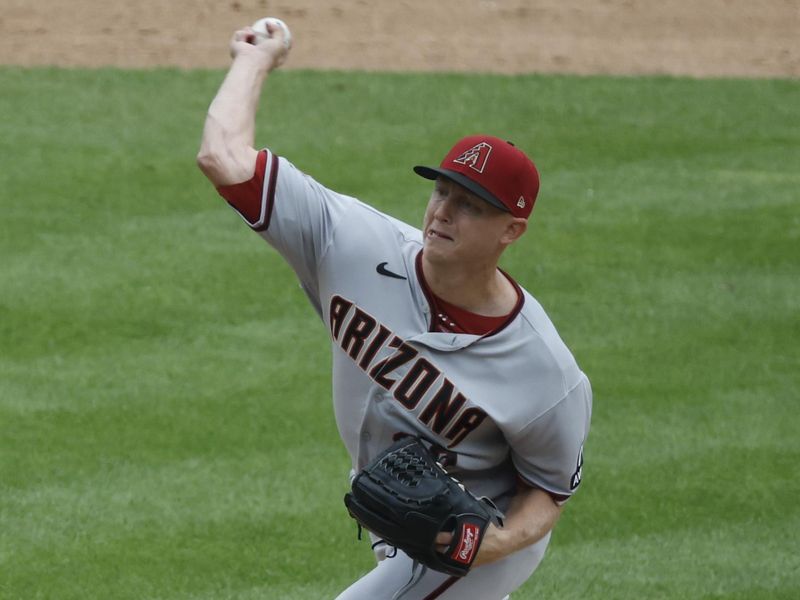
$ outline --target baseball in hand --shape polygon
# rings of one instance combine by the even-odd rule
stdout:
[[[287,25],[280,19],[273,17],[265,17],[255,22],[251,27],[254,31],[256,35],[256,44],[271,37],[267,28],[268,23],[281,28],[283,30],[284,38],[284,45],[288,48],[290,47],[292,38],[291,33]]]

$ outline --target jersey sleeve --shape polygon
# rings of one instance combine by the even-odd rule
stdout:
[[[254,176],[248,181],[234,185],[217,187],[218,192],[249,226],[260,235],[281,254],[297,274],[304,289],[313,301],[317,284],[317,267],[331,241],[333,232],[345,212],[356,203],[355,199],[330,190],[296,168],[292,163],[266,149],[258,152]]]
[[[574,494],[581,482],[583,462],[583,447],[589,431],[592,406],[592,392],[588,379],[582,374],[578,383],[555,406],[522,429],[511,443],[511,457],[521,479],[528,484],[546,491],[561,504]]]

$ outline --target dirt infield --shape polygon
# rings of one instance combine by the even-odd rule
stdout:
[[[362,0],[224,0],[70,0],[0,0],[0,64],[32,65],[149,67],[157,65],[187,67],[222,67],[228,64],[227,41],[233,29],[266,15],[279,16],[289,23],[297,42],[287,67],[328,69],[484,71],[506,73],[543,72],[629,74],[657,73],[708,76],[800,77],[800,0],[528,0],[395,0],[391,2]]]

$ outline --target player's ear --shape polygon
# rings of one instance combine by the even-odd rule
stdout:
[[[502,244],[509,245],[513,243],[521,237],[527,231],[527,219],[521,218],[513,218],[508,222],[500,240]]]

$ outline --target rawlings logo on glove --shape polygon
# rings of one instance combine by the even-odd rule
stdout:
[[[481,537],[481,529],[472,524],[465,524],[460,537],[460,541],[452,558],[465,564],[469,565],[473,562],[475,553],[477,550],[476,540]]]

